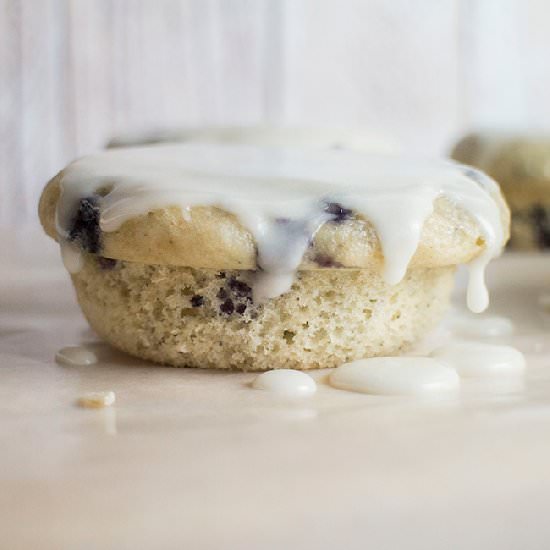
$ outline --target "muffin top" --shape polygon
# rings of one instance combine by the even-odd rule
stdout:
[[[503,192],[511,208],[519,210],[531,206],[534,202],[543,205],[550,205],[550,134],[525,134],[504,132],[488,131],[469,134],[456,144],[451,154],[452,158],[458,161],[473,165],[484,171],[499,182]]]
[[[487,299],[483,284],[483,269],[490,259],[499,254],[508,236],[509,214],[496,182],[477,170],[446,161],[429,161],[374,155],[343,149],[285,148],[272,145],[189,143],[113,149],[76,160],[49,182],[41,196],[39,214],[46,232],[65,246],[112,258],[151,264],[181,265],[195,268],[260,270],[263,274],[255,291],[259,300],[276,296],[289,289],[296,269],[353,268],[379,268],[390,285],[400,281],[410,264],[426,267],[470,263],[473,273],[469,304],[475,311],[486,307]]]

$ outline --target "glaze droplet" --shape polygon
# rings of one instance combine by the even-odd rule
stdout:
[[[62,261],[67,271],[71,274],[76,274],[81,270],[84,264],[84,259],[81,250],[77,244],[64,240],[60,240],[60,248]]]
[[[416,357],[379,357],[359,360],[341,366],[332,372],[329,379],[330,384],[335,388],[356,392],[383,395],[421,395],[453,392],[459,389],[459,377],[453,369],[432,358]]]
[[[509,318],[498,316],[482,316],[478,318],[466,315],[458,315],[449,319],[445,324],[452,332],[466,336],[479,337],[489,337],[506,336],[511,334],[515,331],[513,322]]]
[[[316,383],[312,377],[301,371],[290,369],[275,369],[261,374],[254,379],[252,386],[255,389],[262,390],[289,397],[305,397],[313,395],[317,389]]]
[[[80,346],[69,346],[61,349],[56,353],[55,357],[56,363],[67,365],[89,365],[97,363],[98,360],[96,354],[87,348]]]
[[[454,342],[435,350],[431,356],[455,369],[460,377],[483,377],[501,375],[521,374],[525,368],[525,358],[520,351],[510,346],[489,344],[464,341],[466,342]]]

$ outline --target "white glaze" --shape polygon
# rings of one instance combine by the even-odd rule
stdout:
[[[92,351],[82,346],[70,346],[60,349],[55,356],[56,362],[66,365],[89,365],[97,363],[98,360],[96,354]]]
[[[128,219],[155,209],[176,204],[185,213],[195,206],[215,206],[234,214],[253,235],[258,247],[258,264],[265,276],[258,281],[257,298],[264,299],[275,297],[288,290],[310,240],[321,225],[332,217],[323,211],[327,202],[336,202],[363,215],[372,222],[378,234],[384,256],[384,277],[389,284],[396,284],[401,280],[418,245],[423,224],[432,212],[434,200],[442,195],[468,211],[477,222],[486,242],[486,250],[471,263],[468,306],[477,313],[488,306],[488,297],[484,282],[484,270],[487,263],[501,252],[504,241],[497,186],[491,179],[477,171],[446,161],[423,161],[386,156],[375,156],[347,150],[288,149],[242,145],[196,144],[196,143],[111,150],[77,160],[66,169],[61,184],[62,191],[57,210],[57,226],[61,239],[66,238],[79,200],[109,186],[110,192],[100,200],[102,231],[115,231]]]
[[[307,397],[313,395],[317,389],[316,383],[311,376],[301,371],[290,369],[276,369],[261,374],[256,377],[252,383],[252,388],[267,391],[280,395],[288,397]]]
[[[446,393],[458,390],[459,386],[459,378],[454,370],[432,358],[422,357],[379,357],[359,360],[340,366],[332,372],[329,378],[330,384],[334,387],[345,390],[364,393],[386,395],[417,395]]]
[[[116,397],[114,391],[99,391],[95,392],[89,392],[83,395],[77,400],[77,404],[82,407],[87,408],[99,408],[110,407],[115,403]]]
[[[478,337],[488,337],[507,336],[512,335],[515,329],[513,323],[509,318],[500,316],[487,316],[475,317],[470,315],[460,314],[453,314],[445,322],[445,326],[454,334],[465,336]]]
[[[382,154],[396,153],[399,149],[396,144],[385,136],[381,136],[379,132],[371,133],[359,129],[317,128],[304,128],[273,126],[255,126],[233,126],[223,127],[219,126],[188,128],[167,128],[155,130],[148,129],[119,135],[111,140],[108,147],[142,146],[147,144],[185,142],[241,144],[246,143],[260,145],[268,145],[284,147],[327,148],[342,148]]]
[[[525,358],[520,351],[510,346],[463,341],[450,343],[434,351],[432,357],[447,364],[456,370],[460,377],[483,377],[505,375],[515,375],[523,373],[525,366]]]
[[[63,263],[67,271],[71,274],[78,273],[82,268],[84,262],[80,247],[66,239],[60,239],[60,250]]]

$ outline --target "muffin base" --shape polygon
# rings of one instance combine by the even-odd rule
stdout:
[[[291,291],[262,305],[253,304],[251,289],[254,272],[202,270],[183,267],[150,265],[104,259],[87,254],[83,269],[72,277],[80,306],[93,329],[115,347],[138,357],[173,366],[253,370],[281,368],[307,369],[333,367],[358,358],[398,354],[424,334],[439,320],[447,306],[453,283],[454,266],[431,268],[411,268],[399,284],[390,287],[375,270],[329,269],[298,272]]]

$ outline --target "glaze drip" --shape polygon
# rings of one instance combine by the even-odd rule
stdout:
[[[333,387],[344,390],[377,395],[422,395],[452,393],[457,391],[460,385],[459,378],[456,372],[445,364],[432,358],[424,357],[377,357],[364,359],[345,364],[333,370],[329,377],[329,382]]]
[[[268,146],[204,144],[193,143],[110,150],[74,161],[64,172],[57,212],[57,227],[61,242],[88,239],[89,235],[82,229],[75,238],[72,224],[79,216],[85,199],[102,195],[83,214],[99,212],[99,227],[103,232],[116,231],[126,220],[159,208],[178,205],[188,220],[193,206],[213,206],[234,214],[251,233],[257,245],[258,275],[253,288],[254,300],[260,302],[289,291],[296,270],[317,230],[326,222],[343,223],[355,212],[371,221],[378,234],[384,256],[384,277],[389,284],[396,284],[402,279],[418,246],[423,225],[432,212],[435,199],[442,195],[468,211],[477,222],[486,244],[484,252],[472,262],[468,304],[473,311],[481,311],[487,307],[488,299],[483,277],[486,264],[501,251],[504,241],[498,185],[481,172],[447,161],[423,161],[385,156],[376,156],[345,150],[286,149]]]
[[[314,394],[317,390],[317,386],[315,381],[312,377],[305,373],[297,370],[289,369],[277,369],[265,372],[259,375],[253,380],[252,385],[253,389],[268,391],[272,393],[287,397],[308,397]]]

